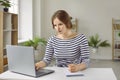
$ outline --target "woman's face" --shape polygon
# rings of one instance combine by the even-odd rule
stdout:
[[[57,18],[55,18],[53,22],[54,26],[53,24],[54,28],[58,34],[63,34],[67,32],[67,30],[66,25]]]

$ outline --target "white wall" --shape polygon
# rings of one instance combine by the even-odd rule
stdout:
[[[44,16],[45,10],[44,12],[45,8],[45,0],[33,0],[33,6],[34,4],[33,9],[33,33],[34,31],[33,35],[34,37],[37,36],[44,37],[44,33],[43,33],[45,29],[44,30],[45,19],[44,21],[45,17],[45,14]],[[41,31],[42,31],[42,32],[41,33]]]
[[[41,26],[44,24],[42,20],[43,13],[43,9],[42,5],[44,5],[43,2],[44,4],[44,0],[20,0],[19,16],[19,26],[20,24],[19,32],[20,40],[18,41],[22,42],[25,41],[29,39],[32,39],[33,37],[40,36],[42,35],[41,30],[42,30]]]
[[[103,40],[108,40],[111,44],[112,46],[112,18],[120,18],[120,9],[119,11],[120,4],[120,0],[45,0],[45,8],[44,15],[45,19],[44,26],[42,26],[42,28],[44,27],[44,30],[41,30],[42,35],[44,32],[44,37],[48,39],[48,37],[54,34],[54,32],[52,28],[51,21],[51,17],[56,10],[63,9],[67,11],[71,16],[77,18],[78,20],[78,33],[82,33],[86,35],[87,38],[91,35],[98,33]],[[112,47],[108,47],[110,48],[100,48],[99,51],[99,55],[93,54],[91,54],[92,59],[93,58],[97,58],[96,57],[100,59],[111,59],[112,57]]]
[[[33,31],[33,35],[36,36],[40,36],[41,34],[40,35],[41,32],[41,28],[40,30],[41,26],[40,28],[41,24],[41,4],[40,6],[41,0],[33,0],[33,6],[34,4],[33,11],[33,28],[34,26]]]

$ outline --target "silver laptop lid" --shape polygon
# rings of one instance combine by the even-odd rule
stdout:
[[[8,69],[11,71],[23,74],[34,76],[36,76],[35,69],[34,55],[34,51],[33,47],[18,46],[16,45],[7,45],[6,47],[7,51],[8,65]]]

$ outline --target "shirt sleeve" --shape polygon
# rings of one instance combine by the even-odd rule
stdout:
[[[52,45],[53,45],[53,44],[51,37],[48,41],[46,48],[45,55],[43,59],[43,61],[46,63],[47,67],[50,63],[52,59],[54,51],[54,49]]]
[[[80,48],[81,56],[80,54],[81,62],[81,63],[85,63],[87,68],[89,66],[90,58],[89,60],[90,53],[88,43],[88,41],[84,35],[82,35],[81,43]]]

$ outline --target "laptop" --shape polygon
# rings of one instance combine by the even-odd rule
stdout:
[[[7,52],[8,64],[8,70],[9,70],[16,73],[20,73],[21,74],[30,76],[34,77],[38,77],[49,74],[54,72],[54,70],[44,69],[36,70],[35,67],[34,51],[34,48],[32,47],[23,46],[13,45],[7,45],[6,48]]]

